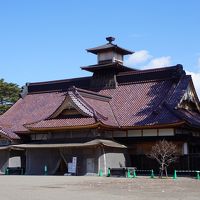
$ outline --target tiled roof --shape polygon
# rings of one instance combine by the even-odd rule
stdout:
[[[27,95],[23,100],[22,98],[11,107],[13,108],[10,109],[0,117],[0,125],[1,127],[11,131],[12,132],[23,132],[28,130],[22,125],[27,123],[31,123],[45,119],[52,114],[63,101],[65,97],[63,93],[59,93],[55,92],[57,93],[45,93],[41,94]]]
[[[40,129],[51,129],[59,127],[60,128],[72,127],[77,126],[81,126],[92,125],[96,123],[95,119],[93,118],[87,117],[84,117],[80,118],[74,118],[58,119],[54,119],[44,120],[31,124],[30,124],[25,125],[25,127],[31,130]]]
[[[3,127],[5,128],[0,127],[0,135],[2,135],[7,138],[10,139],[20,139],[20,137],[12,131],[13,130],[8,127],[7,128]]]
[[[89,85],[87,89],[83,83],[83,89],[74,88],[72,95],[75,101],[75,106],[83,116],[76,118],[51,118],[52,114],[56,112],[66,99],[66,95],[69,95],[71,82],[66,80],[61,83],[65,84],[67,81],[66,89],[63,84],[61,92],[54,92],[50,89],[49,91],[43,91],[41,88],[44,84],[47,90],[50,86],[59,89],[59,81],[55,83],[38,83],[29,85],[29,93],[25,97],[20,99],[13,107],[0,117],[0,125],[11,138],[15,138],[17,133],[24,132],[28,132],[28,128],[33,129],[43,128],[43,129],[71,127],[76,127],[92,125],[99,123],[106,126],[113,127],[119,127],[123,128],[130,127],[142,127],[156,125],[163,125],[176,124],[184,121],[191,125],[200,126],[200,114],[198,113],[177,109],[177,105],[180,101],[191,81],[191,77],[186,75],[179,65],[174,67],[150,70],[134,71],[127,73],[120,73],[117,77],[119,86],[114,89],[102,89],[98,91],[89,91]],[[37,94],[37,89],[32,89],[36,86],[39,88]],[[81,85],[77,80],[76,85]],[[86,114],[86,109],[90,113]],[[88,78],[84,80],[88,81]]]
[[[175,116],[162,105],[163,100],[167,97],[170,90],[173,86],[174,82],[173,80],[164,80],[160,81],[141,83],[126,85],[122,85],[117,88],[113,90],[105,90],[100,92],[103,94],[112,95],[112,99],[110,102],[113,111],[120,126],[138,126],[153,125],[161,123],[163,124],[176,123],[179,119]]]
[[[76,117],[74,118],[70,118],[66,116],[64,119],[57,118],[57,119],[52,118],[52,116],[49,117],[40,121],[34,122],[36,123],[25,124],[24,126],[29,129],[48,128],[61,128],[66,127],[64,128],[77,126],[77,127],[89,125],[94,125],[99,123],[110,126],[118,126],[118,125],[114,117],[109,103],[107,99],[102,100],[103,95],[96,94],[92,91],[92,96],[88,96],[89,92],[89,91],[84,90],[80,90],[76,88],[70,88],[68,92],[65,94],[68,101],[70,101],[71,105],[79,111],[83,116]],[[78,92],[79,91],[81,91],[82,95]],[[83,97],[85,93],[86,97]]]
[[[99,121],[104,124],[109,126],[118,127],[119,125],[116,120],[111,107],[110,103],[108,102],[95,99],[89,98],[84,97],[85,101],[89,103],[92,107],[92,108],[100,113],[106,117],[104,118],[100,118],[100,120]]]
[[[200,114],[195,112],[192,112],[188,110],[179,109],[177,112],[179,113],[182,118],[190,124],[194,126],[195,126],[199,127],[200,125]]]

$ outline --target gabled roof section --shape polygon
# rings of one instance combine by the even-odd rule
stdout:
[[[103,96],[103,95],[95,94],[94,92],[90,93],[89,91],[78,89],[76,87],[72,87],[71,89],[70,87],[66,93],[66,97],[62,104],[61,105],[48,119],[52,119],[57,117],[63,110],[70,106],[75,109],[81,114],[86,117],[92,117],[96,119],[97,121],[101,119],[107,120],[106,119],[108,118],[102,115],[104,114],[99,113],[98,110],[95,109],[81,96],[85,94],[87,96],[99,98],[101,97],[102,100]],[[80,94],[81,91],[82,95]],[[106,101],[108,99],[107,97]]]
[[[97,126],[103,124],[107,126],[116,126],[118,125],[112,113],[109,103],[111,97],[99,94],[94,92],[76,88],[72,86],[65,94],[65,98],[60,106],[48,117],[37,122],[27,124],[23,125],[30,130],[39,130],[60,129],[64,129],[76,127],[88,127],[88,126],[92,127]],[[60,116],[64,110],[74,108],[80,114],[79,116],[75,115],[66,114],[65,117]]]
[[[189,111],[192,111],[200,113],[200,103],[197,95],[194,88],[192,81],[191,81],[188,86],[183,96],[178,104],[177,108],[181,108]]]

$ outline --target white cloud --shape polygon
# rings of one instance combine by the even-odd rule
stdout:
[[[193,77],[192,78],[192,79],[197,93],[199,98],[200,98],[200,72],[198,73],[187,71],[185,72]]]
[[[144,66],[145,69],[150,68],[157,68],[166,67],[171,65],[171,57],[169,56],[162,56],[164,57],[160,57],[152,59],[146,66]]]
[[[125,65],[130,66],[140,65],[140,64],[144,63],[150,59],[151,57],[152,59],[152,57],[147,50],[142,50],[135,52],[136,53],[130,55],[125,62]]]
[[[129,56],[128,57],[125,61],[125,65],[131,67],[137,67],[145,69],[150,68],[157,68],[169,66],[171,65],[171,57],[169,56],[157,57],[159,58],[154,57],[146,50],[140,50]],[[143,67],[140,66],[143,65]]]
[[[170,56],[154,57],[146,50],[140,50],[129,56],[127,60],[125,61],[125,65],[132,67],[133,66],[144,69],[158,68],[170,66],[172,65],[172,60]],[[186,73],[192,76],[193,82],[197,93],[200,99],[200,69],[196,72],[192,71],[186,71]],[[200,56],[197,61],[197,66],[200,68]],[[143,67],[141,65],[142,63]]]

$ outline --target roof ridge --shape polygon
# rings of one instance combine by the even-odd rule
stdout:
[[[110,103],[111,102],[108,102],[110,106],[111,110],[116,122],[117,122],[118,126],[121,127],[119,122],[118,121],[116,116]]]
[[[176,88],[175,86],[174,91],[170,94],[172,95],[168,97],[168,100],[171,101],[171,100],[173,97],[173,96],[180,85],[181,85],[182,81],[185,81],[184,77],[188,77],[190,82],[191,78],[191,76],[186,75],[181,77],[176,85]],[[180,101],[182,97],[180,97],[180,100],[178,101]]]
[[[113,99],[112,98],[111,96],[103,95],[93,91],[89,90],[87,90],[80,88],[75,87],[78,92],[81,92],[94,95],[105,98],[109,99]],[[99,100],[100,100],[100,99],[99,98]]]
[[[161,80],[174,79],[180,79],[181,77],[182,76],[186,74],[184,70],[183,69],[182,65],[178,65],[169,67],[153,69],[144,70],[132,71],[125,73],[120,73],[116,76],[118,84],[123,84],[131,82],[133,83],[138,82],[144,81],[148,82],[152,80],[158,80],[163,79]]]
[[[120,72],[120,73],[116,75],[118,76],[122,76],[129,75],[138,74],[142,74],[152,72],[157,72],[164,71],[173,70],[171,69],[177,70],[179,69],[184,71],[183,68],[184,67],[180,64],[176,64],[178,65],[163,67],[150,69],[136,70],[124,72]]]
[[[72,78],[66,79],[54,80],[48,81],[36,82],[32,82],[28,83],[27,82],[28,86],[36,85],[40,85],[52,83],[53,84],[54,83],[69,82],[76,80],[89,79],[93,77],[91,76],[88,76],[84,77]]]
[[[178,118],[181,120],[185,120],[184,121],[186,120],[182,118],[183,117],[179,115],[181,114],[177,113],[177,111],[170,106],[171,105],[166,102],[163,102],[163,104],[168,110],[169,111],[173,114]]]
[[[161,79],[157,79],[145,80],[139,80],[130,82],[126,82],[118,83],[119,87],[121,85],[129,85],[143,83],[156,82],[169,80],[173,80],[175,78],[159,78]]]
[[[72,91],[68,91],[68,94],[72,101],[75,106],[76,107],[77,107],[80,112],[84,112],[85,114],[91,116],[89,117],[94,117],[94,113],[92,109],[86,105],[85,104],[84,102],[80,101],[79,97],[77,98],[76,92]],[[84,108],[85,109],[89,110],[87,111],[89,112],[82,110],[84,109],[82,108],[78,105],[76,101],[78,101]]]

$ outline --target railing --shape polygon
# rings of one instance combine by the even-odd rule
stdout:
[[[149,170],[141,170],[137,169],[134,167],[125,167],[123,168],[108,168],[108,172],[107,177],[114,176],[132,178],[136,178],[138,174],[147,175],[151,178],[155,178],[154,171],[153,169]],[[198,180],[200,180],[200,171],[196,170],[174,170],[174,172],[173,179],[177,179],[177,173],[180,174],[194,174],[194,177]],[[101,170],[100,176],[103,176],[103,174]]]
[[[197,175],[195,176],[197,180],[200,180],[200,171],[196,170],[174,170],[174,172],[173,179],[177,179],[177,173],[184,173],[191,174],[192,173]]]
[[[151,176],[149,177],[154,178],[154,173],[153,169],[149,170],[139,170],[135,168],[137,167],[122,167],[120,168],[108,168],[107,178],[108,177],[112,176],[117,177],[123,177],[132,178],[136,178],[137,175],[135,174],[143,172],[142,173],[144,174],[145,171],[145,174]],[[100,170],[99,175],[99,176],[103,176],[102,170]]]

